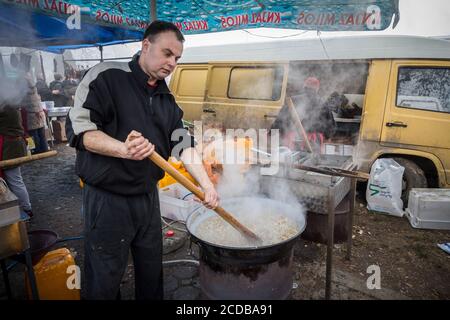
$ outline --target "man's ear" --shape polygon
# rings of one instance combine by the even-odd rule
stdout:
[[[142,42],[142,52],[144,53],[148,52],[149,49],[151,45],[151,43],[148,39],[144,39]]]

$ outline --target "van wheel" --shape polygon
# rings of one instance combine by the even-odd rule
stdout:
[[[424,172],[414,161],[403,158],[393,158],[395,161],[405,168],[403,176],[402,189],[402,194],[401,198],[403,202],[403,207],[406,208],[408,204],[409,192],[412,188],[427,188],[428,186],[427,180]]]

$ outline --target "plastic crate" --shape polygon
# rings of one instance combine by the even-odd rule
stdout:
[[[431,229],[450,230],[450,189],[412,188],[409,194],[408,208],[406,210],[406,215],[412,227],[424,229]]]
[[[187,217],[201,205],[193,200],[194,196],[191,192],[178,183],[175,183],[163,188],[159,189],[160,206],[161,216],[173,220],[186,221]]]

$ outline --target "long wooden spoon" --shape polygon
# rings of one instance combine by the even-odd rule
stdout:
[[[156,165],[169,174],[177,181],[198,197],[200,200],[204,201],[205,197],[205,194],[189,180],[184,176],[180,173],[155,151],[148,157],[156,164]],[[221,207],[219,206],[213,210],[217,213],[226,221],[245,236],[250,239],[260,244],[262,241],[259,237],[241,223],[229,213]]]

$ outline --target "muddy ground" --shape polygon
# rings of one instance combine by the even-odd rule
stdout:
[[[366,209],[364,201],[358,198],[354,218],[352,256],[350,261],[345,259],[346,248],[345,244],[337,244],[334,249],[332,295],[334,299],[450,299],[450,255],[438,248],[436,244],[450,241],[450,231],[422,230],[412,228],[407,219],[371,213]],[[75,152],[64,144],[54,146],[59,154],[55,157],[30,163],[22,167],[23,176],[29,191],[33,207],[34,216],[28,225],[28,230],[49,229],[58,233],[60,239],[82,236],[81,193],[74,171]],[[301,239],[295,244],[294,255],[294,283],[289,299],[323,299],[325,294],[326,246]],[[165,298],[176,300],[192,300],[204,298],[199,284],[197,266],[190,264],[174,264],[165,267]],[[190,255],[188,236],[176,229],[176,237],[164,242],[167,253],[163,260],[188,259],[195,259],[195,245],[194,256]],[[14,299],[26,299],[23,276],[24,270],[23,266],[19,265],[12,269],[10,276]],[[131,259],[121,286],[122,299],[134,299],[134,293],[132,264]],[[70,240],[59,244],[54,248],[64,246],[70,249],[75,256],[76,264],[83,266],[83,240]],[[381,289],[369,289],[366,282],[373,283],[369,266],[379,266]],[[6,299],[3,281],[0,281],[0,299]]]

